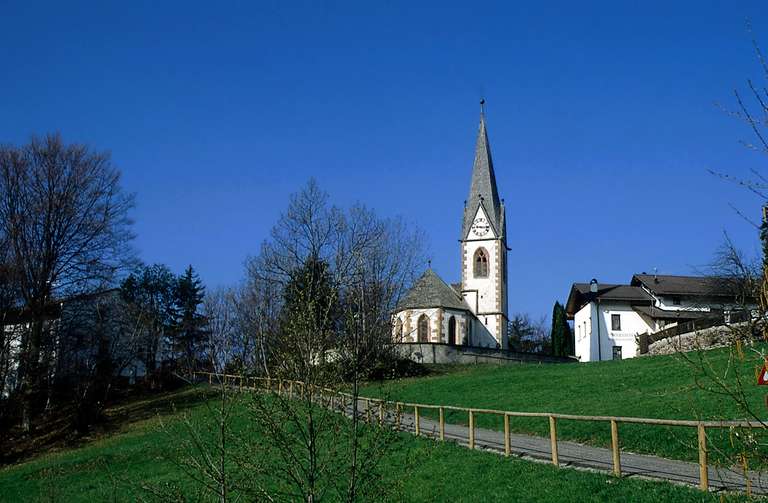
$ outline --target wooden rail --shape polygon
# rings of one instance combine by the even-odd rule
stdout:
[[[559,466],[557,426],[559,420],[606,422],[610,424],[612,461],[612,473],[618,477],[622,475],[618,424],[622,423],[697,428],[699,471],[699,487],[705,491],[709,490],[708,464],[707,429],[718,429],[736,427],[755,429],[766,429],[766,422],[752,422],[744,420],[722,421],[706,421],[646,418],[615,416],[590,416],[542,412],[523,412],[473,408],[394,401],[358,396],[358,402],[362,401],[365,405],[361,413],[365,414],[367,422],[372,423],[372,404],[377,404],[379,425],[384,425],[387,410],[394,407],[394,423],[397,430],[401,429],[403,408],[412,408],[414,416],[414,432],[417,437],[421,434],[421,409],[437,410],[439,415],[439,440],[445,440],[445,410],[466,413],[468,418],[468,448],[475,449],[476,416],[482,414],[502,416],[504,421],[504,455],[510,457],[511,451],[510,417],[523,417],[549,418],[551,460],[554,465]],[[241,392],[244,387],[250,389],[264,389],[275,392],[274,379],[202,372],[197,372],[193,374],[207,377],[209,384],[213,384],[214,379],[228,386],[236,386]],[[308,390],[306,384],[300,381],[278,379],[276,393],[280,395],[285,393],[287,384],[287,393],[292,399],[296,388],[296,396],[303,396]],[[329,388],[323,388],[310,386],[309,391],[320,391],[328,396],[332,409],[335,397],[342,399],[342,411],[346,407],[344,399],[355,399],[353,395]],[[745,469],[746,484],[749,489],[750,481]],[[261,387],[256,383],[264,383]]]

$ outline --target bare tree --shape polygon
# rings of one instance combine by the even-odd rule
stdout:
[[[131,315],[118,289],[83,295],[62,302],[61,313],[56,325],[57,351],[53,386],[75,406],[74,425],[80,433],[87,431],[99,417],[107,403],[115,381],[129,366],[137,364],[139,344],[142,340],[142,327]]]
[[[725,309],[733,313],[731,322],[719,328],[720,334],[726,338],[727,358],[723,360],[709,351],[710,345],[695,333],[693,351],[685,351],[681,344],[677,355],[692,367],[698,389],[715,394],[732,405],[757,428],[767,429],[768,425],[763,420],[763,403],[756,404],[750,395],[757,372],[768,360],[764,345],[755,344],[761,340],[768,341],[768,325],[765,318],[768,312],[768,177],[756,170],[751,170],[752,177],[747,179],[712,171],[713,174],[743,187],[761,200],[763,205],[762,219],[751,218],[740,209],[734,208],[741,217],[753,224],[762,244],[762,260],[754,262],[745,258],[726,235],[723,246],[716,254],[711,273],[713,289],[732,292],[732,299]],[[753,137],[753,141],[741,141],[749,150],[768,155],[768,65],[757,42],[753,38],[753,47],[762,72],[762,85],[750,79],[746,82],[747,91],[734,90],[735,109],[727,112],[746,124]],[[715,443],[710,447],[717,452],[726,467],[739,466],[746,472],[749,468],[765,466],[767,461],[765,436],[752,428],[731,428],[727,445]],[[696,411],[711,417],[712,410]],[[734,417],[721,417],[730,420]]]
[[[532,320],[529,314],[525,313],[515,313],[509,323],[510,345],[516,351],[548,354],[550,349],[551,339],[547,331],[547,318],[543,316],[536,320]]]
[[[240,336],[237,315],[237,299],[235,290],[228,288],[219,288],[206,293],[203,304],[203,313],[208,321],[208,334],[209,340],[207,345],[209,353],[208,357],[209,365],[212,372],[223,373],[227,371],[232,362],[240,359],[242,352],[241,346],[242,342]],[[238,365],[238,371],[242,371],[242,365]]]
[[[315,501],[326,499],[353,501],[372,499],[383,491],[375,468],[393,440],[391,431],[360,426],[359,384],[376,366],[395,356],[392,350],[392,310],[424,261],[421,234],[408,229],[401,220],[380,218],[372,211],[358,204],[347,212],[332,206],[313,180],[293,197],[258,256],[248,261],[247,295],[242,297],[261,326],[259,351],[266,370],[275,383],[295,383],[281,393],[254,394],[251,406],[252,443],[259,446],[252,458],[256,464],[248,469],[270,475],[280,489],[271,495],[277,499]],[[330,398],[344,386],[352,392],[344,407]]]
[[[133,197],[122,192],[119,171],[112,165],[108,154],[95,152],[83,145],[65,145],[59,135],[51,135],[44,138],[33,137],[29,144],[18,147],[7,146],[0,148],[0,231],[9,244],[12,265],[17,273],[19,293],[34,321],[28,335],[23,342],[19,372],[21,381],[22,425],[27,431],[30,427],[31,418],[39,406],[46,369],[41,364],[46,346],[50,346],[44,325],[45,311],[49,304],[57,298],[95,289],[113,280],[115,274],[130,256],[128,244],[132,237],[128,213],[133,203]]]

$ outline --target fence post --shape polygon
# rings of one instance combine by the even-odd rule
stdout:
[[[509,457],[511,452],[510,439],[510,419],[508,414],[504,414],[504,432],[505,438],[504,442],[505,448],[505,456]]]
[[[557,439],[557,431],[556,418],[550,415],[549,418],[550,428],[551,446],[551,450],[552,462],[555,466],[559,466],[559,461]]]
[[[289,398],[292,399],[293,397],[293,380],[289,381]]]
[[[382,426],[384,425],[385,415],[384,401],[380,401],[379,404],[379,425]]]
[[[420,423],[419,410],[418,406],[414,406],[414,417],[415,435],[419,437],[420,431]]]
[[[439,410],[439,437],[441,441],[444,441],[445,437],[445,426],[444,411],[444,407],[440,407]]]
[[[742,468],[744,473],[746,489],[746,494],[748,498],[752,498],[752,483],[749,477],[749,468],[748,459],[745,454],[741,456]]]
[[[469,449],[474,449],[475,441],[474,412],[470,409],[468,413],[469,423],[468,430],[469,428],[469,437],[468,441],[469,445],[468,444]]]
[[[395,426],[396,430],[400,430],[401,426],[401,406],[399,402],[395,404],[395,412],[396,416],[395,421]]]
[[[213,374],[209,373],[209,385],[212,385],[212,375]]]
[[[705,427],[700,423],[697,428],[698,432],[699,463],[700,473],[700,490],[708,491],[709,487],[708,472],[708,457],[706,441],[706,434]]]
[[[612,447],[613,469],[613,474],[618,477],[622,476],[621,475],[621,469],[620,452],[618,430],[618,425],[615,420],[611,420],[611,443]]]
[[[366,399],[366,422],[370,424],[371,422],[371,403],[370,399]]]

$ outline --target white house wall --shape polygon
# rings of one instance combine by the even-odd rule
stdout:
[[[627,303],[602,301],[600,304],[593,302],[586,305],[574,315],[574,327],[576,334],[576,356],[583,362],[613,359],[613,350],[615,346],[621,347],[622,359],[635,357],[638,353],[637,335],[651,331],[655,330],[648,319],[637,312]],[[620,317],[621,329],[614,331],[612,327],[611,316],[617,313]],[[585,325],[587,330],[585,335]]]
[[[591,337],[592,304],[590,303],[582,307],[574,316],[574,336],[575,344],[574,348],[575,356],[582,362],[590,361]]]

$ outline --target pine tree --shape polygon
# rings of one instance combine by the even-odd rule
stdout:
[[[310,257],[301,265],[293,271],[283,293],[284,301],[280,318],[280,344],[283,355],[300,356],[310,352],[322,359],[324,352],[333,347],[340,316],[340,308],[339,293],[333,281],[328,263],[321,259]]]
[[[141,346],[141,357],[144,361],[148,374],[153,375],[157,369],[157,364],[167,357],[167,345],[169,337],[172,332],[176,315],[176,289],[177,279],[168,267],[162,264],[156,264],[149,266],[143,265],[130,274],[121,284],[121,295],[138,323],[142,324],[144,334]]]
[[[191,264],[177,280],[175,294],[176,310],[172,334],[172,347],[178,363],[184,368],[190,371],[195,369],[205,348],[207,337],[206,327],[207,321],[205,317],[199,310],[205,295],[205,288]]]
[[[555,356],[567,356],[573,354],[573,346],[571,330],[567,320],[567,315],[562,304],[557,300],[553,308],[551,337],[552,345],[552,354]]]

